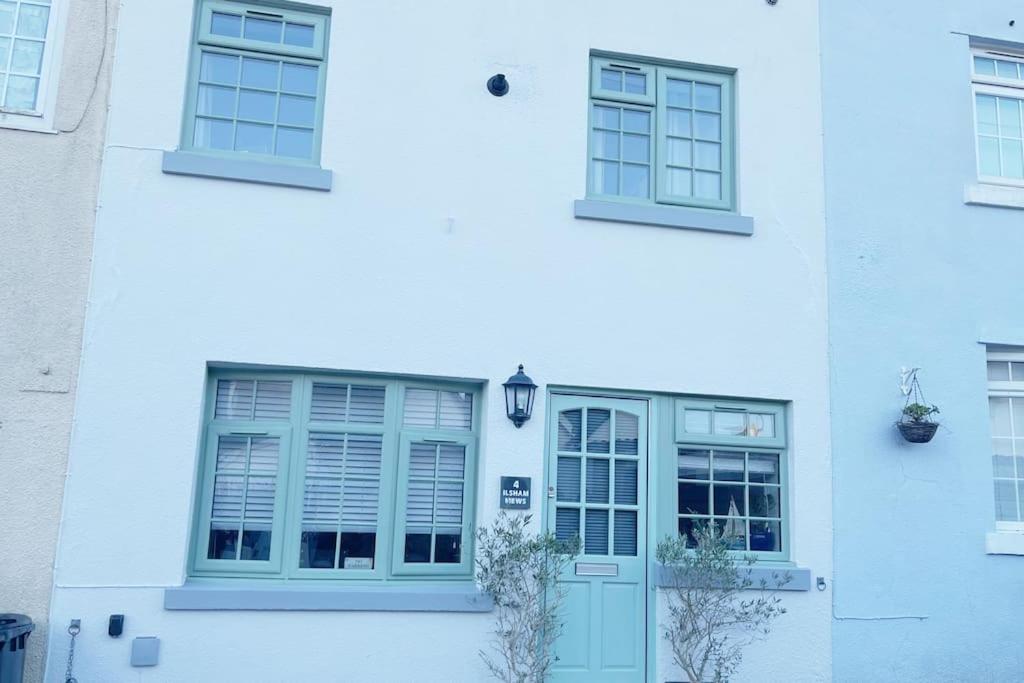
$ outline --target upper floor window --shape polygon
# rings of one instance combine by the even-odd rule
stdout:
[[[435,576],[470,577],[479,400],[474,387],[447,383],[425,383],[379,378],[274,373],[214,372],[209,383],[193,569],[197,575],[232,574],[289,578],[384,579],[395,576]]]
[[[973,86],[975,102],[976,132],[978,171],[980,179],[1003,183],[1024,184],[1024,55],[1018,56],[983,50],[975,50],[973,54]]]
[[[231,0],[202,0],[199,9],[191,70],[182,148],[269,160],[284,160],[301,163],[319,163],[329,19],[327,10],[299,11],[260,4],[248,4]]]
[[[38,114],[42,111],[43,98],[46,88],[46,63],[51,49],[47,46],[52,39],[55,10],[50,0],[0,0],[0,110],[10,113]]]
[[[989,351],[987,364],[992,445],[992,457],[997,531],[1024,531],[1024,351],[1010,352]]]
[[[640,203],[654,203],[726,210],[735,209],[735,175],[733,74],[719,70],[668,66],[634,60],[594,56],[591,61],[588,197]]]

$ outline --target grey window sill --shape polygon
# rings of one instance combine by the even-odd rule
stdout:
[[[974,205],[1016,209],[1024,209],[1024,187],[980,183],[972,185],[966,185],[964,203],[970,205]]]
[[[273,163],[253,160],[224,158],[200,153],[180,151],[165,151],[163,154],[162,169],[164,173],[241,181],[261,184],[329,191],[332,185],[332,171],[316,167]]]
[[[230,585],[226,582],[205,584],[190,582],[180,587],[166,588],[164,595],[164,608],[168,610],[325,611],[461,612],[486,612],[493,609],[493,600],[472,585],[429,584],[374,586],[294,586]]]
[[[986,553],[993,555],[1009,555],[1024,556],[1024,533],[1000,532],[991,532],[986,534]]]
[[[743,235],[753,235],[753,218],[728,212],[697,209],[678,206],[637,204],[586,199],[574,201],[574,214],[576,218],[659,226]]]
[[[812,586],[810,569],[788,566],[755,566],[750,568],[750,579],[752,583],[749,590],[760,590],[763,579],[770,590],[793,591],[809,591]],[[662,588],[672,587],[674,584],[672,572],[662,564],[657,564],[655,570],[655,582],[657,587]],[[776,588],[777,581],[776,576],[781,578],[788,574],[791,580],[781,587]],[[741,573],[746,574],[746,569],[741,569]]]

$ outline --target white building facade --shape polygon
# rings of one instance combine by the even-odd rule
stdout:
[[[476,651],[487,648],[494,619],[473,581],[474,530],[498,514],[501,477],[531,479],[533,526],[583,538],[583,554],[573,568],[555,681],[672,681],[681,679],[661,638],[656,542],[705,520],[732,518],[742,549],[759,554],[762,568],[791,572],[783,617],[769,639],[749,651],[738,680],[827,681],[831,675],[831,472],[829,452],[825,254],[817,11],[814,3],[686,3],[652,0],[628,13],[610,3],[415,3],[125,0],[122,5],[89,303],[52,612],[56,624],[82,619],[74,670],[81,680],[480,681],[488,677]],[[507,417],[502,384],[520,362],[539,387],[530,420],[517,429]],[[61,681],[69,642],[53,631],[46,680]],[[160,639],[157,656],[131,664],[132,644],[141,636]],[[122,637],[106,635],[111,614],[126,615]]]
[[[80,0],[5,0],[0,3],[0,303],[0,526],[3,530],[0,553],[0,612],[24,614],[34,621],[34,631],[26,640],[26,681],[42,681],[50,599],[87,295],[117,7],[117,3]]]

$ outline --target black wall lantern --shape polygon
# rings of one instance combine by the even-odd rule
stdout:
[[[530,419],[532,413],[535,394],[537,387],[529,376],[523,374],[524,366],[520,363],[517,373],[509,378],[504,384],[506,401],[507,415],[517,428]]]

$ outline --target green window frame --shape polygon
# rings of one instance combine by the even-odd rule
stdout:
[[[754,555],[764,561],[788,561],[790,557],[789,496],[786,409],[783,403],[690,398],[676,398],[673,402],[672,470],[671,531],[687,537],[694,525],[714,520],[720,531],[733,535],[736,552]]]
[[[480,386],[454,381],[420,381],[366,374],[354,375],[213,369],[208,379],[189,575],[200,577],[254,577],[300,580],[381,581],[415,579],[472,579]],[[422,454],[432,447],[436,455],[432,471],[424,471]],[[424,530],[428,535],[429,556],[422,555]],[[422,505],[427,488],[429,511]]]
[[[235,0],[198,0],[180,149],[221,157],[300,165],[319,166],[322,134],[330,17],[330,9],[289,3],[239,2]]]
[[[624,58],[608,55],[595,55],[591,57],[588,129],[587,198],[631,203],[674,205],[733,212],[736,208],[736,177],[734,72],[723,69]]]

